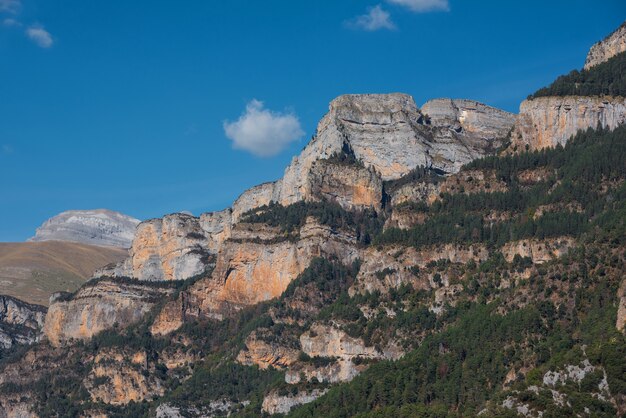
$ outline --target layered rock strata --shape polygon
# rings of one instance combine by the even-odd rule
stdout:
[[[589,51],[585,62],[584,69],[589,69],[594,66],[606,61],[612,57],[620,53],[626,51],[626,22],[622,24],[622,25],[606,38],[592,46]]]

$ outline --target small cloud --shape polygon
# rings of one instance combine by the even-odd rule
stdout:
[[[15,14],[19,13],[21,9],[21,1],[19,0],[0,0],[0,12]]]
[[[196,135],[198,132],[198,128],[196,124],[191,124],[185,129],[184,134],[185,136],[189,136]]]
[[[396,27],[394,23],[391,19],[390,14],[379,5],[368,9],[368,13],[356,17],[345,22],[345,25],[353,29],[358,29],[368,31],[374,31],[382,29],[394,30]]]
[[[50,48],[53,44],[53,39],[50,33],[41,26],[30,26],[26,31],[26,35],[34,42],[39,46],[43,48]]]
[[[268,157],[278,154],[292,142],[303,136],[304,132],[296,115],[288,113],[275,112],[264,108],[263,102],[254,99],[247,104],[245,112],[234,122],[225,121],[223,125],[226,136],[233,141],[234,148],[248,151],[260,157]]]
[[[8,27],[21,27],[23,26],[22,23],[15,19],[11,18],[7,18],[2,21],[3,26]]]
[[[421,13],[436,11],[449,11],[450,9],[448,0],[387,0],[389,3],[402,6],[407,8],[414,12]]]
[[[7,144],[3,144],[1,148],[3,154],[12,154],[13,152],[13,147]]]

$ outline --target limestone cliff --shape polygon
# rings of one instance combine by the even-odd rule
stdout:
[[[287,287],[309,264],[314,257],[323,256],[336,256],[348,263],[358,257],[355,237],[348,232],[336,231],[309,218],[306,224],[301,228],[297,239],[282,236],[274,229],[263,227],[257,228],[240,223],[233,231],[231,239],[225,241],[217,257],[216,266],[210,277],[202,278],[176,300],[169,303],[157,317],[152,328],[154,333],[163,334],[178,328],[186,319],[201,317],[220,317],[230,310],[268,300],[279,296]]]
[[[532,150],[563,145],[574,135],[578,132],[599,126],[603,128],[613,129],[626,122],[626,98],[605,96],[605,97],[564,96],[566,97],[540,97],[522,102],[514,131],[512,137],[512,145],[519,150],[523,150],[527,148]]]
[[[279,203],[287,204],[306,199],[311,169],[315,161],[328,158],[348,145],[356,157],[365,167],[373,169],[385,180],[400,178],[419,165],[431,167],[447,172],[456,172],[463,164],[488,153],[504,139],[514,123],[514,115],[472,101],[443,99],[424,104],[425,110],[419,111],[411,96],[397,93],[392,94],[348,95],[341,96],[331,102],[329,111],[319,123],[316,135],[299,156],[294,158],[285,172],[283,179],[275,184],[271,194]],[[426,110],[434,113],[433,118],[426,114]]]
[[[311,169],[307,194],[307,200],[323,200],[334,201],[347,210],[354,210],[366,208],[381,209],[383,188],[382,179],[372,170],[357,165],[337,164],[324,160],[319,160],[312,165]]]
[[[601,41],[600,41],[592,46],[589,51],[585,62],[584,69],[588,69],[603,62],[620,53],[626,51],[626,22],[625,22],[611,34]]]
[[[30,344],[39,340],[46,313],[46,308],[42,306],[30,304],[9,296],[0,295],[0,348],[9,349],[15,345]]]
[[[285,395],[282,395],[274,391],[265,396],[262,406],[262,410],[267,413],[272,415],[275,414],[286,414],[293,408],[297,406],[312,402],[326,393],[328,391],[326,390],[315,389],[309,392],[306,391],[298,392],[294,395],[289,394]]]
[[[123,328],[138,321],[159,301],[172,292],[172,288],[164,284],[153,284],[148,282],[132,281],[123,281],[119,279],[109,279],[105,278],[89,282],[73,295],[63,294],[52,298],[45,320],[44,332],[48,340],[54,345],[60,345],[71,340],[82,340],[87,339],[104,330],[116,327]]]
[[[228,233],[227,227],[219,224],[229,222],[229,217],[208,214],[203,216],[202,220],[191,215],[176,213],[157,219],[148,220],[138,225],[135,237],[130,251],[130,258],[115,266],[103,269],[97,272],[95,276],[107,276],[130,277],[142,280],[158,281],[165,280],[182,280],[204,272],[208,264],[207,259],[210,248],[217,248],[222,236]],[[211,233],[204,230],[202,226],[206,227]]]

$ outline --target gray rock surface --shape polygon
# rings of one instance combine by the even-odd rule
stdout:
[[[565,96],[563,97],[540,97],[522,102],[515,129],[512,135],[512,143],[521,150],[527,146],[531,149],[540,149],[564,144],[577,132],[600,126],[604,128],[613,129],[626,122],[626,98],[606,96],[602,97]]]
[[[347,143],[361,163],[377,172],[384,181],[400,178],[419,165],[428,166],[449,173],[457,172],[462,165],[490,153],[502,143],[515,121],[514,115],[476,102],[465,100],[438,99],[427,103],[424,107],[435,116],[428,118],[424,110],[420,111],[411,96],[399,93],[386,94],[344,95],[331,102],[329,111],[319,123],[316,136],[305,148],[299,156],[294,158],[285,171],[283,179],[275,183],[271,196],[282,205],[306,200],[311,168],[315,161],[328,158],[342,150]]]
[[[115,211],[104,209],[94,210],[72,210],[63,212],[51,218],[42,224],[36,231],[36,235],[27,241],[48,241],[52,240],[76,242],[95,245],[129,248],[135,233],[135,228],[140,222],[139,220]]]
[[[380,209],[382,200],[382,181],[401,177],[420,165],[430,166],[448,173],[457,172],[463,164],[493,152],[504,140],[512,128],[515,120],[514,115],[471,100],[437,99],[426,103],[423,111],[419,110],[411,96],[404,94],[386,94],[344,95],[332,101],[328,112],[319,123],[316,135],[298,156],[293,158],[282,179],[252,187],[241,194],[230,209],[204,214],[198,218],[181,213],[143,222],[139,225],[131,249],[131,258],[117,265],[98,271],[96,275],[126,276],[146,280],[173,280],[185,279],[203,272],[210,254],[219,254],[225,240],[231,237],[233,228],[249,210],[274,202],[287,205],[301,201],[333,200],[346,209],[369,208]],[[347,148],[361,164],[353,165],[328,160],[335,154],[345,152]]]
[[[40,337],[46,313],[46,308],[42,306],[30,304],[9,296],[0,295],[0,348],[7,349],[19,344],[29,344],[38,341]]]
[[[589,51],[585,62],[584,69],[588,69],[603,62],[620,53],[626,51],[626,21],[622,25],[607,37],[592,46]]]

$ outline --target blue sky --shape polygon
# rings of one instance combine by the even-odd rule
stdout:
[[[166,1],[0,0],[0,241],[21,241],[32,235],[40,222],[66,209],[110,208],[144,219],[186,209],[195,213],[226,208],[245,188],[280,177],[287,163],[303,148],[334,97],[347,93],[405,92],[414,96],[418,106],[435,97],[471,98],[514,112],[522,99],[557,76],[582,66],[588,48],[616,28],[626,17],[626,3],[622,0],[584,1],[518,1],[422,0],[212,1],[178,2]]]

